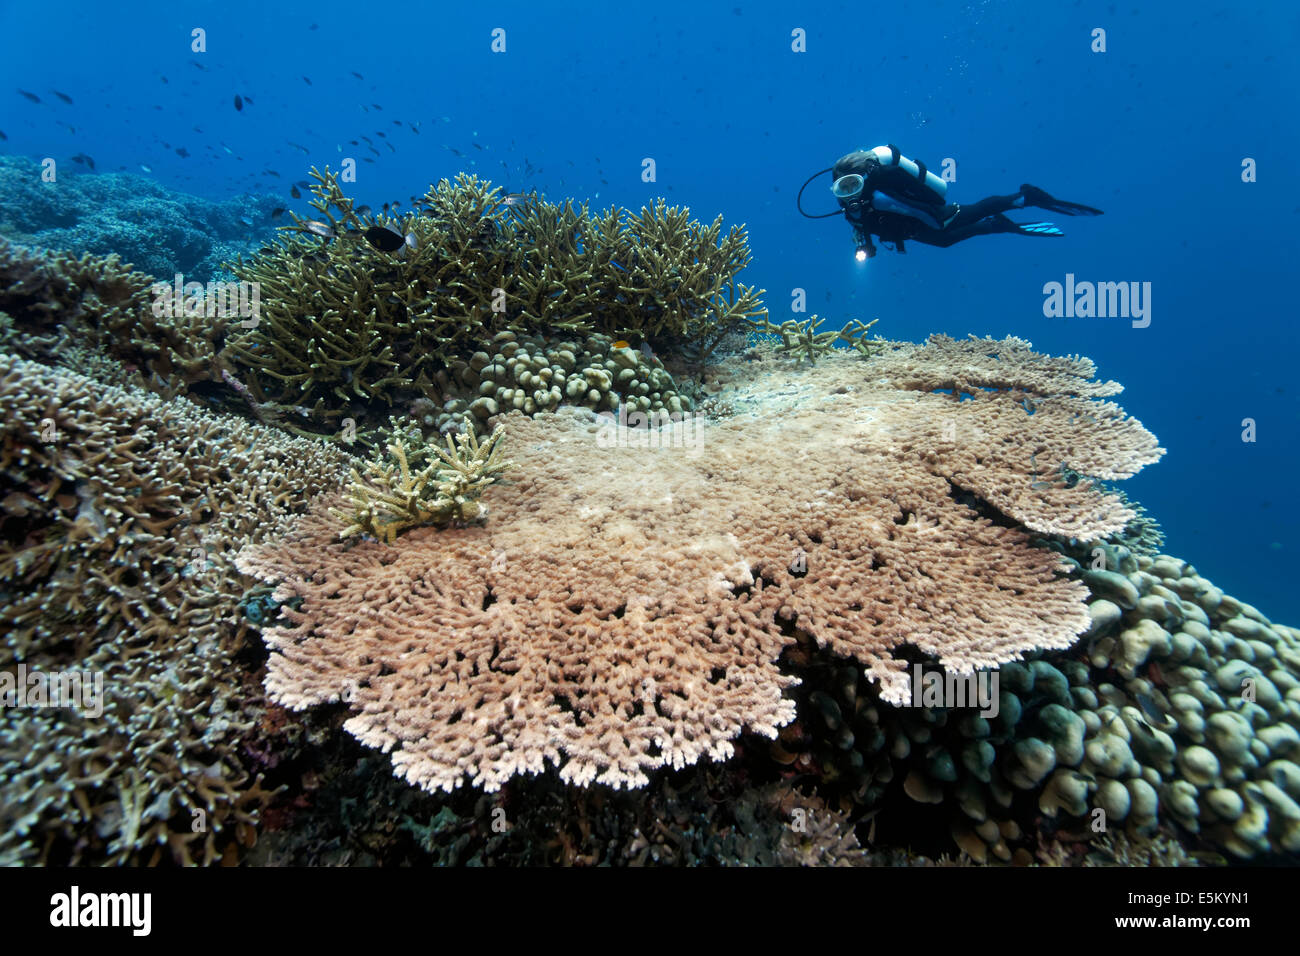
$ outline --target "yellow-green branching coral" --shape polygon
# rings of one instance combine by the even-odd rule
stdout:
[[[813,365],[817,358],[826,355],[841,341],[864,357],[871,356],[871,347],[865,335],[878,319],[865,323],[853,319],[840,330],[821,332],[817,331],[824,321],[815,314],[805,321],[788,320],[777,326],[764,318],[761,322],[750,320],[758,334],[779,336],[780,342],[776,346],[777,351],[790,356],[807,359]]]
[[[499,426],[481,444],[471,427],[464,434],[446,435],[446,449],[433,446],[437,458],[417,470],[412,466],[405,441],[400,437],[387,447],[391,460],[373,460],[368,463],[365,476],[352,469],[351,510],[332,509],[335,516],[349,522],[339,536],[344,538],[363,533],[390,542],[400,533],[413,527],[475,521],[485,516],[487,510],[478,500],[482,492],[512,463],[500,456],[500,441],[504,433],[504,426]],[[427,451],[417,450],[414,457],[427,457]]]

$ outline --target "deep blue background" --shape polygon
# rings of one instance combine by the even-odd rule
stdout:
[[[1045,352],[1086,354],[1127,389],[1118,400],[1157,434],[1170,454],[1122,487],[1153,510],[1168,534],[1167,550],[1274,618],[1300,624],[1300,601],[1291,577],[1300,522],[1292,501],[1297,423],[1295,260],[1300,213],[1289,176],[1300,147],[1296,45],[1300,16],[1293,3],[928,2],[924,4],[668,3],[592,8],[585,4],[246,3],[0,4],[0,149],[35,157],[93,155],[100,172],[149,166],[158,181],[216,199],[251,190],[286,193],[308,168],[355,156],[361,176],[354,193],[372,205],[424,192],[430,182],[468,169],[506,186],[637,208],[658,195],[689,206],[698,218],[748,224],[755,259],[745,279],[765,288],[774,320],[786,319],[795,287],[829,323],[880,317],[880,334],[918,340],[933,331],[1022,336]],[[798,184],[847,150],[888,142],[934,167],[952,157],[959,173],[949,197],[966,202],[1028,182],[1108,211],[1102,219],[1066,220],[1063,241],[997,235],[941,250],[917,246],[858,265],[844,222],[803,220],[793,206]],[[1121,319],[1044,319],[1042,285],[1069,272],[1082,280],[1152,282],[1153,322],[1140,331]],[[833,209],[824,177],[809,188],[808,207]],[[190,28],[207,28],[207,53],[190,53]],[[1258,183],[1241,182],[1242,158],[1258,161]],[[641,182],[642,157],[657,160],[658,182]],[[507,53],[490,52],[493,27],[507,30]],[[1091,30],[1106,29],[1108,52],[1091,53]],[[807,30],[807,53],[791,52],[791,30]],[[361,133],[376,141],[380,157],[348,143]],[[1247,416],[1259,424],[1256,444],[1239,440]],[[253,98],[241,113],[231,105],[236,92]],[[19,96],[17,87],[41,96],[39,106]]]

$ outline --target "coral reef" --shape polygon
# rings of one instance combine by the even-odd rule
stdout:
[[[1296,852],[1300,741],[1300,643],[1295,630],[1271,624],[1254,610],[1224,595],[1182,561],[1166,556],[1133,555],[1125,546],[1108,542],[1099,548],[1115,571],[1080,569],[1093,594],[1088,639],[1068,651],[1044,653],[1001,665],[997,714],[986,718],[970,708],[894,708],[884,703],[851,662],[827,661],[806,640],[785,656],[803,680],[797,694],[801,721],[784,729],[770,751],[780,764],[817,774],[822,783],[868,810],[879,807],[899,781],[911,800],[943,809],[954,840],[970,859],[1012,861],[1034,837],[1024,830],[1026,796],[1033,813],[1081,828],[1074,845],[1126,839],[1142,841],[1161,823],[1203,846],[1240,858]]]
[[[40,165],[24,157],[0,155],[0,235],[23,244],[104,256],[117,255],[148,273],[169,280],[179,271],[189,280],[205,282],[219,276],[221,263],[254,251],[263,241],[253,233],[269,233],[273,226],[269,213],[281,203],[272,195],[246,195],[219,203],[172,190],[147,177],[129,173],[69,174],[64,166],[56,183],[42,182]]]
[[[455,359],[448,370],[435,376],[442,394],[449,397],[440,409],[426,401],[416,402],[412,409],[423,428],[443,431],[458,424],[459,416],[468,411],[481,422],[499,413],[515,409],[531,415],[554,410],[563,404],[603,411],[617,411],[621,405],[647,413],[679,415],[692,409],[693,401],[677,392],[675,383],[658,358],[601,334],[590,335],[581,342],[565,340],[548,341],[536,336],[517,337],[512,331],[498,333],[486,347],[498,350],[494,354],[478,351],[467,360]]]
[[[0,708],[0,858],[48,862],[212,861],[251,841],[258,812],[269,796],[240,746],[254,732],[260,689],[233,664],[248,628],[238,607],[243,588],[231,561],[238,548],[276,534],[315,490],[340,488],[352,459],[337,450],[202,410],[185,399],[165,400],[138,389],[112,387],[77,374],[0,354],[0,393],[6,412],[0,443],[0,621],[4,635],[3,670],[80,671],[103,674],[103,715],[62,707]]]
[[[172,316],[154,313],[153,280],[111,254],[105,258],[46,252],[15,245],[0,238],[0,348],[29,360],[95,373],[117,384],[134,384],[172,397],[196,383],[220,381],[221,363],[217,354],[232,319],[204,306],[193,315],[175,309]]]
[[[499,457],[499,443],[505,429],[499,425],[488,440],[480,444],[473,429],[446,439],[447,449],[419,447],[410,456],[402,439],[398,436],[387,448],[395,463],[371,460],[365,477],[352,470],[351,509],[334,511],[335,516],[351,522],[340,534],[344,538],[364,532],[390,543],[402,530],[427,525],[443,525],[453,521],[466,522],[480,520],[487,511],[478,501],[482,493],[512,463]],[[428,462],[416,472],[411,470],[422,460]]]
[[[774,351],[783,355],[805,359],[812,365],[818,357],[828,354],[841,341],[864,357],[869,357],[872,353],[870,344],[866,338],[866,333],[878,320],[868,323],[852,320],[839,330],[823,332],[816,331],[824,321],[815,314],[805,321],[787,320],[778,327],[765,318],[760,322],[751,323],[758,336],[774,336]]]
[[[1083,537],[1101,537],[1125,511],[1113,496],[1085,482],[1069,487],[1051,473],[1063,464],[1090,474],[1125,475],[1159,456],[1152,435],[1107,403],[1028,391],[1073,378],[1075,367],[1007,346],[1001,376],[1018,387],[965,401],[882,382],[882,373],[951,360],[943,342],[889,348],[880,367],[848,356],[828,356],[814,368],[795,368],[781,391],[759,386],[733,400],[748,411],[685,436],[682,423],[609,435],[612,423],[576,409],[534,420],[515,414],[504,419],[517,475],[488,494],[494,518],[481,528],[412,531],[395,544],[338,544],[339,525],[321,505],[284,541],[242,552],[239,567],[277,585],[277,600],[302,599],[266,637],[273,650],[266,684],[276,700],[295,709],[346,698],[356,711],[345,727],[365,743],[392,752],[395,771],[422,787],[452,789],[465,779],[489,789],[554,762],[566,782],[642,786],[648,769],[727,757],[742,730],[772,736],[795,716],[777,660],[799,633],[858,663],[885,702],[898,703],[910,693],[905,660],[895,654],[909,644],[962,674],[1010,661],[1036,649],[1065,648],[1089,625],[1084,584],[1059,576],[1067,565],[1004,517],[998,523],[954,497],[954,486],[1040,531],[1065,526]]]
[[[359,750],[354,740],[321,731],[319,743],[303,751],[290,772],[299,779],[292,805],[268,812],[263,835],[248,857],[253,865],[274,865],[739,866],[772,865],[809,866],[870,865],[881,861],[860,846],[848,816],[787,781],[757,782],[745,774],[745,761],[734,761],[725,768],[695,768],[658,775],[649,787],[631,792],[561,785],[554,774],[518,779],[493,795],[467,789],[433,796],[394,779],[381,755]]]
[[[460,396],[440,390],[434,380],[440,370],[468,362],[501,332],[560,339],[559,347],[600,332],[614,339],[655,337],[664,342],[710,342],[763,312],[757,292],[735,281],[749,259],[744,230],[734,227],[723,237],[720,218],[707,228],[691,220],[688,211],[659,204],[635,214],[614,208],[595,218],[586,209],[550,204],[538,198],[516,205],[487,183],[464,175],[429,188],[418,209],[404,215],[374,215],[343,194],[333,173],[314,171],[313,204],[322,219],[296,219],[276,246],[232,267],[240,279],[261,283],[264,322],[231,340],[230,357],[258,400],[308,408],[319,426],[333,427],[344,415],[365,421],[367,412],[424,399],[438,405]],[[524,395],[544,407],[553,402],[535,397],[532,389]],[[478,393],[499,403],[495,388]]]

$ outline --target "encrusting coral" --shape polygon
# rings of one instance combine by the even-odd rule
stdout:
[[[77,707],[0,707],[0,858],[13,862],[148,862],[159,858],[208,863],[252,838],[257,815],[269,796],[241,744],[251,733],[261,693],[242,679],[232,661],[248,630],[239,606],[243,588],[231,562],[238,548],[276,534],[315,490],[341,488],[352,458],[334,448],[202,410],[186,399],[164,400],[140,389],[112,387],[77,374],[0,353],[0,399],[6,411],[0,441],[0,626],[3,636],[0,669],[103,674],[102,715]]]
[[[1062,464],[1087,474],[1127,475],[1160,456],[1152,435],[1110,406],[1054,393],[1078,388],[1078,365],[1042,357],[1013,341],[979,345],[1001,351],[1006,388],[964,402],[892,381],[953,359],[950,346],[937,339],[920,346],[891,345],[871,362],[831,354],[814,368],[792,369],[785,389],[756,387],[731,399],[738,411],[723,423],[679,422],[645,429],[576,409],[534,420],[514,414],[503,420],[516,467],[513,479],[490,490],[493,518],[483,527],[411,531],[394,545],[338,543],[339,523],[321,505],[285,540],[242,552],[239,567],[277,585],[285,621],[265,634],[273,651],[266,683],[274,699],[294,709],[346,698],[356,713],[344,726],[365,743],[391,751],[396,772],[422,787],[452,789],[466,779],[490,789],[554,762],[567,782],[641,786],[652,768],[725,758],[744,729],[770,736],[795,716],[777,660],[799,633],[858,663],[887,703],[909,697],[907,666],[895,653],[910,644],[959,674],[994,666],[1036,649],[1068,647],[1089,625],[1085,590],[1053,551],[1032,547],[1023,527],[1100,538],[1125,512],[1115,497],[1083,481],[1070,486],[1058,475]],[[1001,522],[984,515],[1004,508]]]

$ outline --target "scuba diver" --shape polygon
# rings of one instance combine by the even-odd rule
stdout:
[[[833,167],[818,172],[803,183],[797,198],[798,209],[806,218],[824,218],[840,215],[839,211],[817,215],[805,213],[800,202],[804,190],[815,178],[829,171],[832,175],[831,190],[848,222],[853,225],[859,261],[874,257],[873,235],[902,254],[906,239],[943,248],[975,236],[1005,233],[1032,236],[1060,237],[1065,234],[1051,222],[1016,223],[1003,214],[1010,210],[1035,207],[1066,215],[1101,216],[1102,210],[1056,199],[1038,187],[1025,184],[1015,194],[989,197],[968,205],[946,202],[947,183],[928,170],[924,163],[906,158],[894,145],[852,152],[840,158]]]

